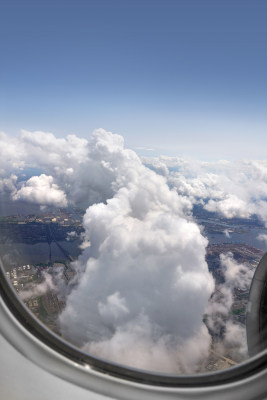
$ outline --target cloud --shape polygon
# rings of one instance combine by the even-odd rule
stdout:
[[[266,245],[267,243],[267,235],[265,234],[259,234],[257,237],[257,239],[265,243]]]
[[[251,207],[243,200],[239,198],[235,195],[227,194],[223,200],[209,200],[207,204],[203,207],[210,212],[218,212],[227,218],[239,217],[242,218],[249,218],[252,213]]]
[[[21,145],[20,140],[16,137],[11,137],[0,131],[0,176],[7,176],[7,174],[12,173],[16,169],[18,169],[24,166],[25,150],[23,145]]]
[[[51,205],[59,207],[64,207],[67,205],[67,201],[65,193],[60,189],[59,189],[58,185],[54,183],[54,179],[52,176],[48,176],[44,174],[39,175],[41,176],[34,176],[24,183],[20,189],[13,192],[12,197],[13,200],[22,200],[27,201],[31,203],[37,203],[41,205]]]
[[[94,131],[90,139],[80,138],[74,135],[69,135],[65,138],[56,138],[52,133],[39,131],[31,132],[24,130],[18,137],[10,137],[0,132],[0,190],[10,192],[21,189],[11,176],[18,175],[16,171],[28,166],[39,167],[45,175],[53,177],[53,182],[66,196],[69,203],[86,204],[105,202],[107,198],[112,198],[123,181],[119,182],[119,174],[123,180],[130,178],[120,173],[121,150],[123,146],[123,138],[101,129]],[[217,212],[227,218],[239,217],[246,218],[254,214],[258,215],[262,220],[267,221],[267,161],[245,160],[232,162],[224,160],[216,162],[206,162],[175,157],[162,156],[157,158],[147,157],[142,158],[143,163],[158,174],[167,178],[169,187],[174,189],[178,192],[179,196],[184,198],[188,205],[201,204],[209,211]],[[127,150],[130,158],[137,156],[133,151]],[[132,173],[132,169],[127,169],[127,163],[125,158],[125,170]],[[34,200],[37,202],[41,199],[35,195]],[[118,158],[117,163],[113,160],[116,154]],[[28,183],[24,182],[26,188]]]
[[[224,233],[227,238],[230,238],[231,237],[228,229],[226,229],[225,228]]]
[[[247,217],[256,214],[267,222],[267,161],[240,161],[236,162],[220,161],[215,163],[166,157],[140,159],[135,152],[124,148],[124,142],[121,136],[99,129],[94,132],[89,140],[72,135],[57,139],[52,133],[23,131],[18,137],[12,138],[0,133],[0,190],[9,192],[13,200],[22,200],[41,205],[65,206],[69,204],[86,204],[87,210],[83,220],[84,232],[80,258],[72,264],[77,273],[68,288],[60,277],[62,295],[66,296],[66,308],[60,318],[61,329],[64,337],[91,353],[103,358],[144,369],[179,373],[200,371],[203,360],[208,356],[211,337],[203,321],[203,315],[207,314],[209,328],[218,336],[223,329],[223,346],[227,344],[240,328],[231,319],[225,324],[225,315],[229,316],[233,301],[233,291],[235,287],[246,288],[250,283],[252,272],[244,265],[237,264],[231,255],[221,256],[221,266],[224,272],[225,284],[217,287],[214,294],[214,283],[205,260],[207,242],[191,215],[193,204],[202,204],[207,210],[218,212],[226,218]],[[26,167],[38,167],[43,173],[22,181],[15,172]],[[235,346],[244,354],[243,342]]]
[[[66,240],[69,241],[72,239],[74,239],[78,237],[78,235],[76,231],[70,231],[72,232],[67,232],[67,236]]]
[[[73,289],[66,299],[66,308],[60,319],[63,335],[81,347],[87,346],[94,354],[102,343],[106,358],[123,362],[123,350],[129,341],[136,350],[143,348],[141,368],[171,371],[189,371],[197,369],[204,353],[208,353],[210,336],[202,320],[202,316],[214,287],[214,283],[205,260],[206,239],[202,236],[199,227],[190,219],[191,201],[169,188],[166,179],[167,169],[158,164],[157,173],[146,167],[135,152],[124,148],[124,142],[122,137],[100,129],[94,132],[89,141],[70,135],[63,139],[57,138],[51,133],[25,131],[11,143],[21,149],[21,165],[37,167],[44,172],[40,175],[15,184],[12,194],[13,200],[23,200],[43,205],[63,206],[67,204],[84,202],[89,205],[83,223],[85,230],[81,255],[74,265],[77,273],[72,285]],[[187,360],[186,353],[196,340],[201,350]],[[158,360],[165,358],[166,364],[155,364],[155,356]],[[186,304],[189,313],[183,313]],[[136,362],[129,359],[130,366]],[[116,350],[111,350],[116,342]]]
[[[245,327],[233,322],[230,319],[226,324],[225,329],[224,340],[224,344],[227,349],[230,349],[233,358],[237,360],[244,360],[244,358],[247,358],[248,352],[247,346],[246,331]]]
[[[43,281],[40,283],[36,285],[27,285],[29,286],[25,289],[20,291],[19,296],[23,299],[21,300],[26,300],[32,297],[35,297],[44,295],[47,291],[52,290],[56,290],[56,287],[53,281],[53,280],[52,276],[48,273],[43,271],[42,276]]]
[[[156,171],[159,165],[162,172],[165,166],[168,170],[163,173],[167,178],[170,187],[175,188],[179,194],[188,198],[192,204],[202,204],[208,211],[220,213],[223,217],[230,218],[236,217],[247,218],[255,214],[267,223],[267,160],[246,160],[234,161],[232,162],[223,160],[216,162],[206,162],[195,160],[183,159],[175,157],[162,157],[154,158],[143,157],[143,162],[151,168]]]
[[[231,310],[234,303],[234,290],[237,289],[245,291],[249,289],[254,271],[250,269],[248,265],[235,262],[233,254],[229,252],[229,253],[220,255],[220,262],[225,282],[216,286],[216,289],[209,302],[206,312],[206,318],[207,324],[214,338],[218,338],[213,343],[216,350],[223,355],[228,353],[230,349],[231,355],[235,360],[242,361],[247,358],[248,354],[247,350],[246,333],[245,327],[234,321]]]
[[[251,281],[254,273],[254,271],[250,269],[247,265],[237,263],[234,259],[232,253],[222,254],[221,253],[220,258],[222,267],[227,286],[228,284],[231,288],[236,287],[242,290],[247,290],[250,286]]]
[[[84,240],[86,247],[73,266],[76,270],[76,285],[67,299],[66,307],[60,317],[61,331],[64,337],[93,354],[113,361],[150,370],[172,372],[195,371],[203,360],[203,355],[208,353],[211,339],[202,319],[210,296],[214,288],[214,283],[205,260],[205,249],[208,241],[201,235],[199,227],[187,218],[188,202],[168,187],[166,179],[145,167],[135,153],[124,148],[121,139],[100,132],[94,136],[94,146],[101,161],[114,177],[112,185],[115,194],[104,202],[91,205],[86,212],[83,223],[85,230]],[[192,346],[197,349],[191,354]]]
[[[16,191],[16,187],[17,177],[15,174],[11,174],[9,178],[4,178],[0,179],[0,192],[6,192],[13,193]]]
[[[100,202],[113,195],[114,191],[112,187],[112,183],[114,179],[115,171],[110,171],[108,163],[101,163],[102,152],[105,152],[105,141],[100,142],[100,136],[103,135],[107,138],[113,134],[100,130],[94,132],[89,143],[87,139],[81,138],[74,135],[69,135],[65,138],[56,138],[52,133],[39,131],[31,132],[23,130],[20,136],[14,137],[10,137],[1,132],[0,137],[0,190],[5,190],[10,192],[11,176],[17,169],[20,170],[26,167],[38,168],[45,176],[52,177],[53,181],[51,184],[46,177],[47,190],[51,191],[52,204],[57,204],[56,196],[61,198],[66,206],[66,200],[63,195],[58,192],[60,190],[65,193],[69,203],[84,203],[91,204],[95,202]],[[22,189],[19,194],[15,193],[14,199],[23,197],[42,205],[43,201],[31,187],[41,185],[45,179],[39,177],[37,182],[32,181],[22,183]],[[117,135],[117,142],[113,149],[114,153],[120,143],[123,143],[123,138]],[[12,190],[20,191],[20,187],[18,183],[13,182]],[[50,203],[49,194],[47,194],[45,204]],[[57,185],[58,189],[56,195],[53,185]],[[27,196],[31,191],[34,196]],[[94,136],[98,137],[97,142]]]

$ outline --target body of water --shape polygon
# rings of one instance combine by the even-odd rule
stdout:
[[[5,244],[0,244],[0,255],[4,266],[6,270],[11,270],[12,268],[21,266],[29,264],[48,263],[49,261],[50,248],[48,243],[38,243],[33,245],[20,243],[9,243]],[[71,242],[66,241],[58,242],[75,260],[81,252],[79,247],[80,243],[81,243],[79,239]],[[51,245],[51,260],[54,261],[66,258],[56,243],[52,242]]]
[[[24,201],[13,201],[10,199],[10,195],[7,193],[0,193],[0,217],[4,217],[12,215],[24,215],[35,214],[37,215],[41,213],[40,206],[35,204],[31,204],[31,203]]]
[[[267,229],[263,229],[253,228],[248,231],[249,232],[237,233],[229,233],[229,237],[228,238],[225,234],[215,233],[208,234],[207,237],[209,241],[211,244],[234,243],[244,243],[250,246],[260,249],[264,251],[267,251],[267,242],[258,239],[259,235],[265,234],[267,238]]]

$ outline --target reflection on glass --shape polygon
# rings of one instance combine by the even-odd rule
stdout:
[[[265,252],[267,237],[263,179],[262,171],[267,171],[267,162],[195,162],[173,157],[138,157],[136,153],[124,148],[122,137],[98,129],[89,141],[73,136],[61,140],[50,134],[25,132],[19,137],[1,136],[1,146],[23,148],[21,155],[16,153],[4,160],[0,184],[1,207],[0,224],[0,252],[7,276],[27,307],[54,332],[91,354],[107,360],[142,369],[173,374],[187,374],[216,371],[234,366],[248,358],[245,324],[250,285],[256,266]],[[53,151],[47,152],[47,142]]]

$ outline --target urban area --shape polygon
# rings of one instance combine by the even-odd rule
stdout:
[[[45,259],[36,263],[18,264],[14,265],[14,259],[6,268],[6,274],[13,287],[19,295],[26,290],[32,289],[43,281],[44,271],[52,275],[60,272],[67,286],[75,274],[72,264],[76,257],[70,249],[70,244],[76,243],[76,249],[79,249],[83,228],[82,223],[84,212],[81,208],[74,208],[70,210],[58,209],[38,215],[29,215],[25,216],[15,215],[0,218],[0,244],[11,243],[20,243],[26,245],[34,245],[40,243],[48,243],[48,251]],[[205,212],[202,208],[195,208],[194,217],[203,230],[203,234],[210,239],[206,254],[206,258],[209,269],[215,280],[217,288],[224,280],[220,262],[220,255],[231,252],[236,260],[241,263],[245,263],[251,270],[255,269],[264,253],[263,250],[242,241],[242,234],[256,228],[263,229],[261,222],[256,219],[239,219],[225,220],[217,215]],[[33,314],[52,331],[59,335],[58,317],[65,306],[64,298],[60,297],[56,290],[47,289],[45,293],[33,295],[22,300]],[[244,290],[238,287],[234,287],[234,301],[229,315],[222,318],[230,318],[235,322],[244,326],[246,322],[246,310],[249,294],[249,289]],[[212,346],[210,350],[210,354],[205,367],[207,373],[230,367],[240,362],[242,360],[234,359],[230,348],[228,354],[218,354]],[[240,236],[240,241],[230,241],[233,233]],[[52,244],[57,247],[58,257],[53,256]]]

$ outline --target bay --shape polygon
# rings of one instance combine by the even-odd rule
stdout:
[[[42,263],[48,263],[49,261],[50,248],[48,243],[38,243],[33,245],[20,243],[10,242],[11,243],[0,244],[0,256],[5,269],[9,271],[15,267],[17,267],[30,264],[31,265]],[[69,254],[75,260],[81,252],[79,246],[81,241],[77,239],[71,242],[65,241],[58,242]],[[57,245],[56,243],[52,242],[51,245],[51,258],[52,262],[65,259],[67,258]]]

